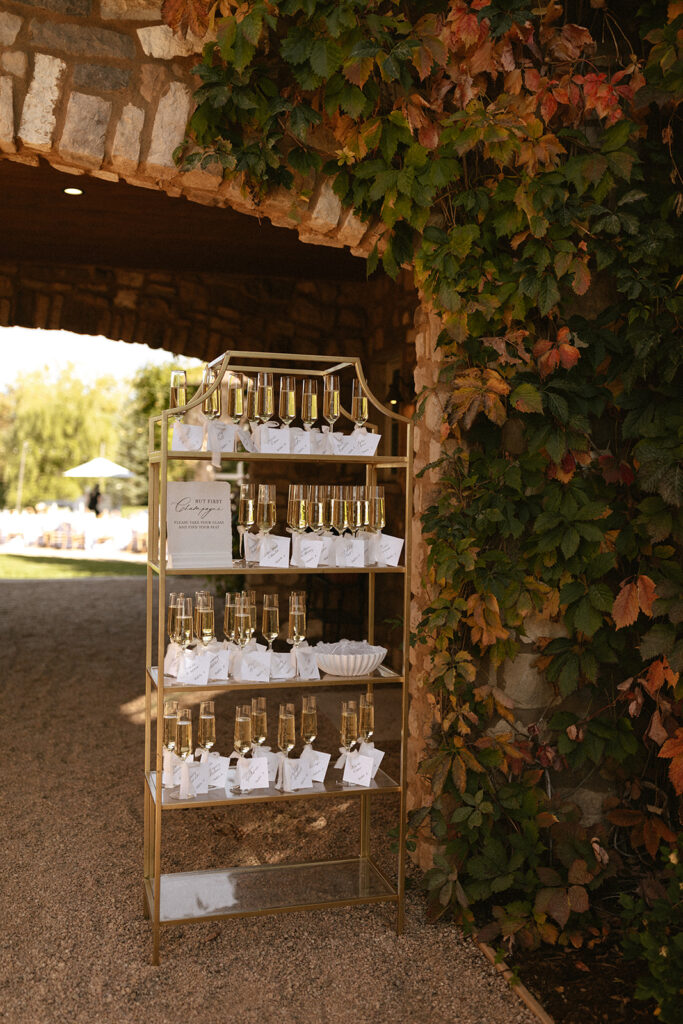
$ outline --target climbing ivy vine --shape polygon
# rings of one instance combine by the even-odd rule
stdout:
[[[445,392],[439,498],[425,516],[430,600],[414,640],[428,651],[439,720],[422,770],[431,781],[433,802],[413,816],[413,828],[429,829],[440,845],[426,880],[433,910],[482,927],[480,935],[526,945],[594,941],[602,935],[593,896],[636,859],[646,862],[680,830],[683,786],[682,585],[683,412],[680,397],[683,180],[676,159],[681,137],[683,2],[478,0],[281,0],[165,0],[164,17],[176,31],[215,32],[196,70],[201,80],[186,142],[176,155],[184,170],[216,163],[257,200],[278,186],[308,194],[318,173],[326,175],[343,204],[385,228],[367,263],[393,276],[406,265],[442,321],[440,395]],[[562,700],[537,722],[522,724],[496,673],[525,644]],[[609,825],[585,832],[569,794],[554,793],[558,769],[607,779],[616,795],[606,806]]]

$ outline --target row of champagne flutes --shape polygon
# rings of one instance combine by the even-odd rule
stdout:
[[[186,649],[194,642],[207,646],[215,640],[215,612],[213,595],[206,591],[197,591],[194,599],[181,593],[170,593],[167,614],[167,628],[170,641]],[[224,638],[243,648],[257,635],[257,612],[256,591],[249,590],[226,595],[223,624]],[[288,643],[296,647],[304,641],[306,636],[306,596],[304,591],[292,591],[289,596]],[[280,631],[279,608],[279,595],[270,593],[263,596],[261,623],[261,632],[270,650]]]
[[[268,732],[267,702],[265,697],[253,697],[250,704],[237,705],[235,709],[234,736],[234,750],[242,756],[265,744]],[[346,750],[351,751],[357,743],[369,742],[375,733],[373,693],[360,694],[358,702],[354,700],[343,701],[341,707],[340,730],[340,744]],[[194,756],[192,710],[189,706],[181,706],[177,700],[168,699],[164,701],[163,724],[163,743],[165,748],[186,761]],[[295,707],[293,703],[279,704],[277,742],[279,751],[287,756],[296,746],[296,730]],[[210,752],[216,743],[215,703],[211,699],[200,703],[198,726],[198,744],[201,749]],[[302,696],[300,735],[303,745],[312,745],[318,734],[317,703],[316,695]]]
[[[385,500],[384,487],[376,485],[367,486],[315,485],[291,484],[288,491],[287,514],[287,525],[293,533],[304,533],[309,529],[317,534],[334,529],[339,536],[347,530],[356,535],[360,529],[379,534],[385,526]],[[276,525],[276,487],[271,484],[243,484],[240,488],[238,515],[238,525],[246,530],[255,525],[261,533],[269,533]]]
[[[243,374],[226,373],[226,412],[227,422],[238,422],[244,417],[250,422],[271,423],[276,417],[274,375],[270,372],[259,372],[255,379]],[[332,432],[341,412],[340,395],[340,377],[334,373],[323,376],[323,393],[322,416]],[[278,418],[285,426],[289,426],[297,416],[297,382],[295,376],[280,376],[279,384]],[[318,380],[314,378],[301,380],[300,397],[300,416],[304,429],[311,429],[318,419]],[[369,412],[368,399],[359,380],[354,379],[352,383],[351,404],[351,417],[356,427],[360,428],[367,422]],[[170,397],[171,409],[187,404],[187,374],[183,370],[171,372]],[[202,410],[208,419],[220,419],[223,413],[223,398],[221,386],[217,386],[214,391],[206,395],[202,404]],[[218,380],[218,367],[206,366],[201,389],[205,394]]]

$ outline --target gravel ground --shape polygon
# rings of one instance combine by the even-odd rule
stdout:
[[[3,881],[0,896],[0,1020],[18,1024],[159,1024],[197,1019],[255,1024],[339,1024],[346,1021],[442,1024],[532,1024],[535,1020],[475,947],[450,925],[428,926],[418,890],[408,898],[406,934],[396,937],[391,904],[170,927],[162,931],[161,967],[151,967],[151,929],[142,916],[142,799],[144,640],[145,579],[0,582],[0,611],[5,639],[2,691],[4,771],[0,847]],[[356,800],[291,802],[280,808],[241,808],[172,813],[162,852],[163,870],[339,856],[355,852]],[[395,812],[394,797],[376,799],[377,823],[372,846],[387,865],[385,833]]]

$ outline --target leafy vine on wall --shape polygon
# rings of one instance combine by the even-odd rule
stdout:
[[[683,783],[682,586],[683,416],[679,397],[683,182],[676,158],[681,135],[683,2],[620,2],[618,17],[606,0],[530,3],[526,0],[281,0],[164,0],[164,17],[176,31],[216,32],[196,70],[202,82],[179,162],[187,170],[216,163],[257,200],[278,186],[306,195],[321,172],[362,220],[378,218],[386,229],[368,261],[393,276],[405,265],[441,320],[439,394],[445,393],[439,499],[424,517],[431,599],[415,638],[428,652],[440,719],[422,770],[431,781],[434,802],[413,815],[413,828],[429,829],[440,846],[426,881],[435,917],[447,910],[463,922],[488,922],[480,934],[526,945],[594,941],[602,935],[593,896],[637,860],[647,863],[680,830]],[[542,669],[564,703],[524,729],[494,672],[532,635]],[[548,794],[556,770],[605,776],[617,795],[606,807],[609,825],[585,832],[575,807]]]

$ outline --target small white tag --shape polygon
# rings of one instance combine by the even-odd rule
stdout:
[[[312,568],[317,568],[320,562],[320,558],[323,548],[323,543],[319,539],[299,534],[294,534],[292,538],[292,555],[291,564],[301,567]]]
[[[269,782],[275,782],[279,761],[279,757],[276,752],[272,752],[270,747],[266,746],[256,746],[253,751],[253,758],[262,758],[267,761],[268,769],[268,776]]]
[[[379,750],[372,744],[361,742],[359,749],[359,754],[366,757],[370,757],[373,761],[372,778],[374,779],[384,756],[384,751]]]
[[[175,422],[173,428],[171,449],[174,451],[198,451],[202,449],[204,437],[204,426]]]
[[[296,667],[291,657],[290,653],[271,652],[270,671],[270,675],[271,679],[287,679],[294,678],[296,674]]]
[[[328,449],[331,454],[338,456],[346,456],[355,454],[352,438],[350,435],[345,435],[341,433],[332,432],[327,435],[328,443]]]
[[[300,757],[300,762],[308,766],[311,772],[311,778],[313,782],[323,782],[331,756],[329,753],[315,750],[309,746],[305,746]]]
[[[347,756],[343,776],[343,781],[356,785],[368,787],[371,783],[373,767],[373,758],[363,756],[357,752],[353,752]]]
[[[179,662],[182,655],[182,649],[179,644],[171,643],[167,649],[164,661],[164,673],[166,676],[175,677],[177,674]]]
[[[356,430],[350,435],[350,439],[352,447],[352,454],[360,456],[369,457],[374,456],[381,440],[381,434],[368,432],[364,428],[360,430]]]
[[[184,762],[179,758],[174,762],[173,779],[173,785],[180,785],[183,764],[186,763],[189,770],[189,778],[190,786],[196,795],[208,792],[209,770],[209,762],[203,763],[191,761]]]
[[[165,787],[171,787],[179,785],[180,781],[180,770],[182,763],[182,759],[172,751],[164,750],[163,760],[164,768],[162,776],[162,785]]]
[[[208,683],[211,660],[211,656],[203,652],[199,653],[187,650],[182,654],[178,667],[178,682],[190,685],[205,685]]]
[[[337,538],[330,534],[322,534],[319,539],[322,545],[319,561],[319,566],[332,566],[336,565],[335,544]]]
[[[237,435],[246,452],[256,452],[256,446],[252,435],[249,430],[241,427],[237,427]]]
[[[215,453],[228,452],[234,452],[235,447],[236,427],[234,423],[226,423],[215,421],[211,421],[207,427],[207,449]]]
[[[300,759],[286,759],[284,763],[284,789],[287,791],[294,791],[306,788],[312,787],[312,778],[310,766],[305,763],[302,764]]]
[[[307,454],[311,454],[311,433],[300,428],[289,427],[290,437],[290,453],[298,455]]]
[[[362,568],[365,564],[365,546],[362,540],[359,540],[352,537],[343,536],[336,539],[335,545],[336,563],[338,567],[357,568]]]
[[[306,680],[320,679],[320,676],[315,651],[309,648],[295,648],[296,661],[297,665],[297,678]]]
[[[397,566],[402,552],[404,542],[402,538],[393,537],[385,534],[380,534],[378,541],[378,553],[377,560],[378,564],[389,566]]]
[[[257,757],[250,759],[242,757],[238,760],[237,772],[240,789],[246,792],[256,789],[268,788],[269,784],[268,773],[268,763],[266,759]]]
[[[226,785],[228,774],[230,761],[229,757],[224,757],[218,756],[216,757],[210,756],[207,762],[209,775],[208,782],[209,788],[215,788],[224,789]]]
[[[327,454],[327,433],[322,433],[318,428],[309,431],[310,451],[311,454]]]
[[[263,453],[276,454],[289,454],[290,448],[290,432],[288,427],[274,427],[263,424],[260,429],[258,440],[259,451]]]
[[[210,659],[209,680],[227,680],[229,673],[229,665],[230,653],[228,649],[222,647],[219,649],[210,651]]]
[[[271,653],[261,647],[253,648],[245,648],[242,652],[239,678],[246,681],[263,682],[268,682],[270,678],[270,667]]]
[[[290,539],[286,537],[274,536],[270,534],[264,534],[261,540],[259,564],[263,567],[289,567],[290,545]]]
[[[244,542],[245,558],[247,562],[253,562],[258,563],[260,555],[260,550],[262,535],[245,532],[244,537]]]

